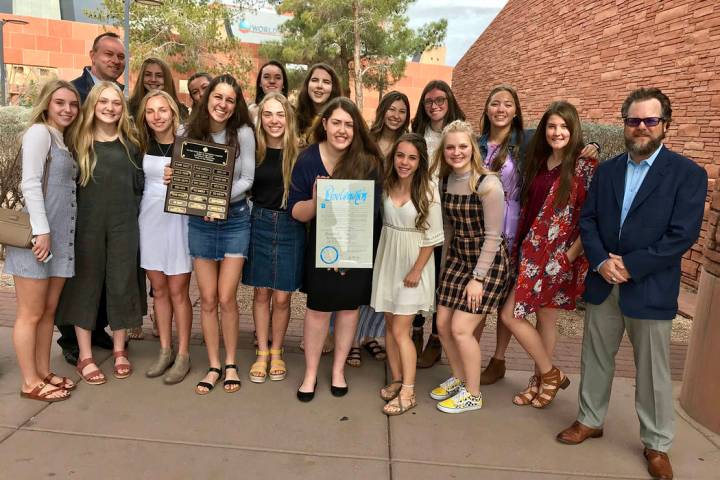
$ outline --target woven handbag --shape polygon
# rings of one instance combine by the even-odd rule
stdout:
[[[31,248],[33,236],[29,213],[24,211],[4,208],[0,208],[0,244],[7,246],[12,246],[22,248]],[[47,193],[48,169],[51,158],[50,149],[47,155],[43,172],[42,184],[43,196]],[[21,161],[22,149],[19,150],[15,158],[16,163]]]

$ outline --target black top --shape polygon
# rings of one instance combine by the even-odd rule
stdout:
[[[172,157],[173,149],[173,144],[162,144],[158,142],[153,138],[149,143],[147,153],[149,155],[164,157]]]
[[[281,211],[286,211],[287,208],[281,208],[284,189],[283,183],[282,162],[282,149],[267,148],[265,157],[262,163],[256,167],[255,172],[253,185],[251,190],[253,203],[259,207],[272,210]]]

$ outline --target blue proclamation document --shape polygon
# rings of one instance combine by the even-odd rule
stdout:
[[[316,245],[316,268],[373,268],[373,239],[374,181],[368,180],[317,179]]]

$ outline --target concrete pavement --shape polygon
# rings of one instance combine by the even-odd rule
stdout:
[[[511,395],[526,384],[528,372],[512,371],[505,380],[483,389],[485,405],[481,411],[462,415],[449,415],[438,412],[426,392],[448,375],[446,365],[419,372],[417,384],[419,407],[405,415],[389,419],[381,413],[382,401],[376,393],[386,380],[382,364],[368,359],[360,369],[346,369],[351,393],[339,400],[329,394],[330,357],[324,357],[315,401],[305,405],[294,399],[304,364],[301,354],[287,353],[288,380],[257,385],[245,379],[254,354],[251,348],[241,348],[238,359],[243,385],[239,393],[227,394],[219,387],[205,397],[193,394],[193,386],[202,376],[207,364],[203,346],[192,345],[192,372],[182,384],[166,387],[160,379],[146,379],[143,373],[156,354],[158,343],[153,340],[131,342],[130,355],[136,371],[126,381],[112,378],[112,364],[107,351],[96,350],[96,358],[110,379],[103,386],[80,385],[69,401],[49,405],[19,398],[20,379],[11,340],[11,327],[0,325],[0,478],[27,479],[53,478],[160,479],[221,479],[228,478],[329,479],[524,479],[647,478],[633,405],[633,380],[617,378],[604,437],[578,446],[565,446],[554,441],[554,434],[575,419],[578,378],[571,374],[572,384],[548,410],[512,406]],[[720,466],[720,438],[697,429],[678,414],[677,435],[671,455],[677,478],[716,479]],[[58,373],[78,379],[55,347],[52,364]],[[246,335],[240,346],[250,346]]]

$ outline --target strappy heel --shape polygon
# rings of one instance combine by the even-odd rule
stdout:
[[[226,379],[223,382],[223,388],[226,393],[234,393],[239,391],[241,384],[241,380],[235,380],[227,379],[227,369],[233,369],[237,372],[238,369],[236,364],[227,364],[225,367],[225,375]]]
[[[249,373],[249,377],[251,382],[256,383],[263,383],[266,381],[268,364],[268,357],[270,352],[267,350],[256,350],[256,357],[264,357],[264,360],[258,360],[252,364]]]
[[[199,395],[205,395],[211,392],[215,386],[215,385],[222,375],[222,370],[214,367],[210,367],[207,372],[209,373],[213,372],[218,374],[218,378],[216,379],[214,383],[211,383],[203,381],[198,382],[195,388],[195,392]],[[204,388],[207,390],[200,390],[200,388]]]
[[[285,362],[282,358],[276,359],[270,358],[270,368],[268,374],[271,381],[281,381],[285,379],[287,374],[287,368]],[[277,355],[282,356],[284,351],[282,348],[278,349],[274,349],[270,348],[270,355]]]
[[[557,367],[553,366],[551,370],[541,376],[541,383],[539,393],[532,401],[532,406],[536,408],[544,408],[552,402],[557,394],[559,389],[566,389],[570,384],[570,379],[561,372]]]
[[[516,394],[513,399],[513,404],[520,406],[524,406],[531,405],[534,399],[535,399],[539,392],[540,379],[539,375],[532,375],[530,378],[526,389]]]

